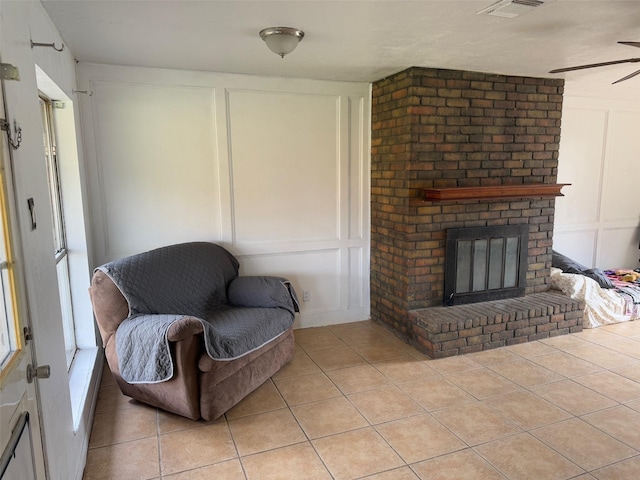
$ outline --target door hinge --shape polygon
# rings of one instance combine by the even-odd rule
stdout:
[[[0,80],[13,80],[18,81],[20,80],[20,76],[18,68],[11,64],[5,63],[0,63]]]
[[[6,131],[10,147],[11,146],[15,151],[19,148],[22,140],[22,132],[16,121],[14,119],[14,126],[13,124],[14,133],[12,134],[11,126],[9,122],[5,119],[0,118],[0,130]]]
[[[32,383],[35,378],[41,379],[50,378],[50,366],[48,365],[34,366],[28,363],[27,368],[26,376],[28,383]]]
[[[24,327],[23,330],[24,340],[26,346],[33,338],[33,336],[32,331],[30,327]]]

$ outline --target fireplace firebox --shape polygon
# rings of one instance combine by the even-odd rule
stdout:
[[[525,295],[529,228],[526,224],[479,227],[450,228],[446,232],[444,302],[447,306],[511,298]]]

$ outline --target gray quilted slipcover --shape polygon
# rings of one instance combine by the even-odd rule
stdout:
[[[227,251],[216,243],[192,242],[160,248],[114,261],[98,267],[114,282],[128,302],[130,315],[120,325],[116,333],[116,347],[121,375],[128,383],[156,383],[168,380],[173,376],[173,366],[167,336],[168,328],[177,320],[188,316],[197,318],[203,325],[205,348],[210,357],[217,360],[232,360],[253,351],[285,332],[293,323],[298,306],[295,291],[288,280],[280,277],[238,277],[239,262]]]

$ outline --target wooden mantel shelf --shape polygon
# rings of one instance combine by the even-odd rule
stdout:
[[[563,196],[560,190],[565,186],[572,184],[521,184],[519,185],[481,186],[471,187],[436,188],[424,189],[424,200],[433,201],[466,200],[508,198],[549,197]]]

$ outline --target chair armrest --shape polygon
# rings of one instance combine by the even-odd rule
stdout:
[[[290,281],[286,278],[271,276],[241,276],[234,279],[230,282],[227,293],[228,300],[231,305],[245,307],[274,308],[283,308],[288,310],[293,314],[299,311],[299,303],[294,289]]]
[[[178,344],[182,342],[192,342],[196,334],[203,331],[200,320],[194,317],[172,314],[150,314],[130,317],[121,323],[115,335],[116,350],[120,374],[127,383],[155,383],[169,380],[173,375],[174,370],[171,344]],[[199,336],[196,342],[201,343],[202,338]]]
[[[200,320],[193,317],[184,317],[172,323],[167,333],[167,340],[175,342],[186,339],[186,338],[203,333],[203,326]]]
[[[120,291],[110,278],[103,271],[97,270],[93,274],[89,293],[95,318],[105,347],[117,330],[118,326],[128,317],[129,313],[128,303]]]

